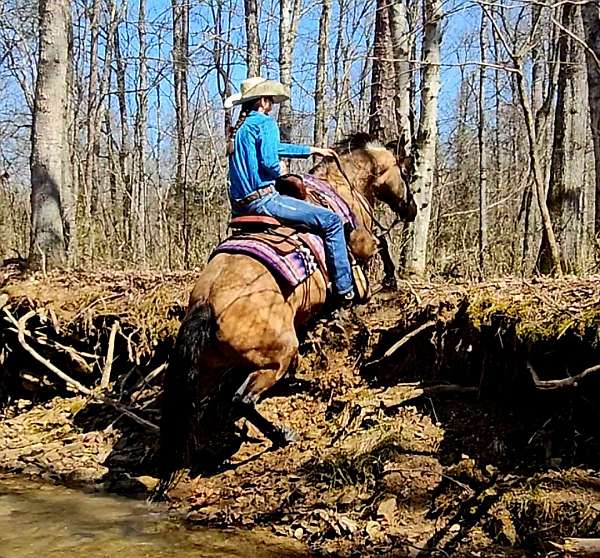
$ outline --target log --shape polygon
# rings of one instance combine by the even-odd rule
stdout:
[[[379,358],[367,363],[365,367],[370,367],[378,364],[387,359],[395,353],[412,339],[422,332],[435,326],[437,322],[434,320],[430,320],[415,329],[404,336],[398,341],[391,346],[383,355],[383,356]]]
[[[35,310],[31,310],[18,320],[9,312],[7,308],[2,309],[7,317],[16,327],[18,331],[18,339],[22,347],[36,360],[42,364],[67,384],[80,393],[89,397],[95,401],[112,407],[135,422],[155,432],[159,432],[159,427],[153,423],[137,415],[127,407],[118,402],[106,397],[99,395],[65,373],[41,355],[27,343],[26,336],[26,329],[27,321],[37,314]]]
[[[555,543],[550,543],[555,547],[565,554],[565,556],[575,558],[579,557],[586,558],[600,558],[600,538],[565,538],[563,544]]]
[[[101,384],[100,385],[103,390],[109,387],[110,379],[114,357],[115,338],[118,330],[119,330],[119,322],[115,321],[112,325],[109,341],[106,359],[104,368],[102,372]]]
[[[541,380],[530,362],[527,362],[527,367],[533,380],[535,387],[540,390],[551,390],[562,389],[568,387],[578,387],[579,382],[587,376],[600,371],[600,365],[597,365],[587,368],[574,376],[571,376],[567,378],[554,380]]]

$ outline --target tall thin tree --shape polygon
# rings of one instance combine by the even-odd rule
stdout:
[[[389,15],[387,7],[387,0],[377,0],[374,33],[373,59],[372,65],[369,113],[369,133],[381,140],[389,140],[395,133],[396,127],[394,121],[394,104],[393,69],[391,51],[391,42],[389,20]]]
[[[292,58],[296,37],[296,32],[301,0],[280,0],[279,41],[279,60],[280,82],[291,88],[292,80]],[[280,105],[278,117],[282,140],[290,141],[292,132],[292,113],[290,101],[286,101]]]
[[[261,65],[261,59],[260,38],[258,20],[258,4],[257,0],[244,0],[246,37],[246,55],[247,73],[248,77],[255,77],[260,75]]]
[[[438,100],[440,85],[440,54],[442,7],[441,0],[424,0],[424,31],[422,51],[422,70],[421,81],[422,85],[420,119],[416,139],[416,155],[413,188],[418,208],[417,216],[413,224],[409,241],[407,257],[407,268],[409,272],[418,275],[424,275],[427,261],[427,250],[432,201],[433,185],[436,167]]]
[[[315,145],[322,145],[325,139],[326,126],[325,90],[327,79],[327,54],[329,38],[329,22],[331,7],[331,0],[321,0],[321,13],[319,23],[319,33],[314,97],[315,101],[315,114],[314,141]]]
[[[479,157],[479,233],[478,237],[479,243],[479,266],[481,275],[484,276],[486,272],[488,249],[489,226],[488,221],[488,183],[487,179],[488,173],[488,145],[486,135],[486,95],[487,63],[488,41],[487,18],[483,9],[481,13],[480,36],[480,49],[481,65],[479,71],[478,120],[479,118],[478,135]]]
[[[410,56],[410,33],[407,0],[394,0],[388,4],[388,17],[391,30],[392,47],[394,63],[395,89],[394,99],[396,122],[403,139],[406,148],[410,149],[412,140],[411,111],[411,79]]]
[[[176,133],[176,158],[175,181],[175,191],[177,195],[181,196],[183,204],[182,231],[184,250],[184,263],[187,268],[189,261],[190,236],[187,182],[187,165],[186,135],[189,117],[188,81],[189,49],[189,2],[185,0],[172,0],[173,28],[173,64],[175,99]]]

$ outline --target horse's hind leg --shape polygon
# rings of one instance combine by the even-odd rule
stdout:
[[[279,354],[279,358],[270,366],[252,372],[236,392],[233,401],[238,412],[258,428],[278,448],[297,440],[296,434],[289,428],[275,425],[260,413],[255,406],[262,394],[279,380],[283,376],[297,352],[298,342],[294,335],[293,343],[287,345],[283,351]]]

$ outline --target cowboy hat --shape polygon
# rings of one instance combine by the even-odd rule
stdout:
[[[240,104],[263,97],[272,97],[274,103],[280,103],[290,98],[289,88],[279,82],[272,80],[268,80],[261,77],[253,77],[245,80],[241,83],[240,92],[232,95],[225,99],[224,104],[224,109],[229,109]]]

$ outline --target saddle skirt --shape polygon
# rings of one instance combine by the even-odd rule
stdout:
[[[245,216],[234,219],[230,225],[235,228],[233,234],[216,247],[209,259],[220,253],[239,254],[250,256],[261,262],[274,276],[282,289],[292,290],[305,281],[316,271],[320,270],[329,284],[323,239],[319,236],[308,232],[303,232],[278,223],[277,219],[261,216]],[[343,223],[353,229],[356,225],[355,217],[347,203],[325,182],[318,179],[311,175],[305,175],[304,180],[307,193],[306,201],[328,208],[336,212],[342,219]]]

